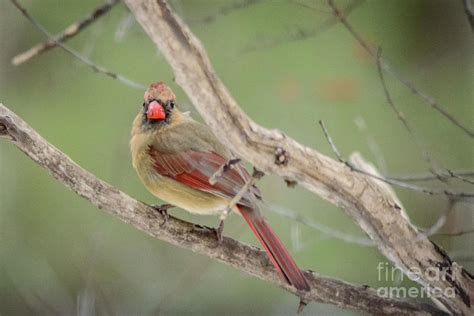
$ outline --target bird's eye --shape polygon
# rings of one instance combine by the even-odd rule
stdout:
[[[144,102],[143,105],[144,109],[146,106],[146,102]]]
[[[174,103],[173,101],[170,101],[166,102],[166,107],[169,109],[173,109],[174,107]]]

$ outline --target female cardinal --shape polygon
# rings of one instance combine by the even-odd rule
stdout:
[[[230,202],[250,179],[249,173],[233,159],[235,165],[224,172],[214,182],[209,180],[220,168],[234,158],[229,150],[217,140],[208,127],[194,120],[186,113],[180,112],[175,106],[175,96],[171,89],[162,83],[152,83],[145,93],[143,106],[133,122],[131,145],[133,165],[142,181],[151,193],[161,199],[195,214],[216,215],[226,214]],[[308,291],[310,288],[303,274],[261,213],[258,206],[260,195],[259,190],[252,185],[237,203],[233,210],[241,214],[265,249],[272,263],[287,282],[301,291]]]

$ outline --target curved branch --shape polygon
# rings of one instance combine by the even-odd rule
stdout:
[[[265,281],[278,286],[298,296],[302,296],[296,289],[281,280],[263,251],[224,236],[221,244],[217,245],[215,234],[213,230],[172,217],[170,217],[162,227],[164,217],[152,208],[134,199],[83,169],[63,153],[50,144],[20,118],[0,103],[0,138],[8,139],[35,162],[46,169],[50,174],[70,189],[95,205],[140,230],[156,238],[220,261],[248,274],[255,276]],[[385,298],[378,296],[375,290],[364,286],[353,285],[341,281],[320,276],[314,273],[305,272],[312,289],[301,297],[305,300],[333,304],[339,307],[379,314],[396,315],[439,315],[444,314],[430,305],[413,303],[396,299]]]
[[[310,148],[303,146],[280,131],[266,129],[251,121],[239,107],[222,82],[215,73],[205,50],[200,42],[181,19],[174,14],[165,0],[124,0],[151,39],[157,46],[173,69],[177,83],[183,88],[203,118],[219,139],[241,157],[245,159],[264,172],[275,174],[289,180],[296,181],[309,190],[343,209],[369,236],[376,243],[379,250],[401,270],[415,278],[423,287],[441,289],[441,295],[435,299],[453,313],[469,315],[474,311],[474,280],[464,269],[455,263],[438,247],[429,241],[425,236],[418,234],[417,230],[401,212],[401,208],[376,180],[353,172],[346,166]],[[440,279],[434,280],[430,274],[432,270],[439,271]],[[453,298],[447,291],[456,293]]]

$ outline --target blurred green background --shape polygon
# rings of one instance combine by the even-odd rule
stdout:
[[[0,140],[0,315],[57,314],[103,315],[230,314],[290,315],[295,313],[298,301],[290,294],[214,261],[151,238],[101,211],[64,187],[7,141]],[[331,17],[326,1],[204,1],[174,0],[171,4],[203,42],[218,74],[246,113],[261,125],[282,130],[302,143],[333,157],[317,121],[323,119],[345,157],[358,150],[385,174],[397,175],[427,172],[430,166],[385,101],[375,65],[342,26],[323,27]],[[159,203],[144,188],[132,168],[128,145],[131,123],[142,102],[143,92],[96,73],[60,49],[55,49],[18,67],[11,66],[11,58],[45,38],[6,0],[0,1],[0,101],[19,115],[49,141],[86,169],[132,196],[149,204]],[[469,126],[474,124],[474,52],[473,38],[460,1],[367,0],[351,14],[350,21],[372,44],[379,45],[394,67],[443,104],[456,117]],[[123,5],[118,6],[67,44],[95,62],[144,84],[163,79],[176,91],[181,107],[198,115],[180,88],[174,82],[170,67]],[[344,242],[267,210],[268,218],[301,267],[351,282],[378,287],[398,284],[396,280],[378,280],[377,265],[386,261],[375,248]],[[406,116],[439,168],[474,169],[472,140],[388,75],[387,83],[396,103]],[[299,187],[289,190],[280,178],[266,176],[259,183],[265,198],[271,203],[297,212],[320,224],[360,237],[365,235],[341,210]],[[24,0],[23,5],[53,34],[86,15],[102,1]],[[395,188],[413,222],[422,227],[430,227],[446,209],[446,198],[425,195]],[[473,233],[457,237],[433,236],[461,265],[473,270]],[[473,228],[473,205],[461,201],[455,207],[442,231],[454,231]],[[225,234],[251,244],[258,244],[239,217],[233,216],[227,221]],[[358,315],[329,305],[309,304],[303,315],[325,314]],[[207,225],[217,225],[218,218],[193,216],[175,208],[173,215]],[[453,180],[446,183],[426,183],[434,187],[473,191],[472,185]],[[337,1],[341,7],[348,1]]]

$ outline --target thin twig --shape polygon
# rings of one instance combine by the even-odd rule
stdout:
[[[474,8],[471,2],[471,0],[462,0],[464,9],[464,11],[466,15],[472,31],[474,32]]]
[[[437,234],[439,230],[443,227],[446,222],[448,217],[452,212],[453,211],[456,204],[456,200],[454,199],[448,199],[448,205],[432,226],[420,233],[420,239],[422,236],[429,237],[436,234]]]
[[[19,54],[15,56],[12,60],[13,65],[17,66],[23,63],[28,61],[34,57],[42,53],[54,48],[58,46],[58,41],[63,43],[72,38],[78,34],[88,26],[110,11],[120,0],[107,0],[104,4],[94,9],[93,12],[81,20],[74,23],[70,25],[52,39],[50,37],[47,41],[38,44],[32,47],[26,51]]]
[[[420,140],[417,136],[414,130],[410,125],[404,115],[396,106],[391,96],[387,86],[385,80],[381,63],[381,50],[378,48],[376,62],[379,76],[386,98],[387,102],[395,113],[397,117],[402,123],[410,135],[413,141],[419,150],[422,154],[423,158],[426,162],[430,164],[430,170],[434,175],[435,179],[445,182],[446,178],[442,175],[440,170],[436,166],[428,151]],[[470,184],[474,184],[474,182],[461,176],[454,174],[448,169],[446,170],[451,178],[455,178]]]
[[[364,134],[368,148],[376,161],[378,169],[382,171],[382,173],[386,173],[387,169],[387,164],[382,150],[372,134],[368,129],[365,120],[362,115],[357,115],[354,119],[354,123],[359,130],[364,133]]]
[[[11,1],[27,19],[51,41],[55,42],[57,46],[59,46],[74,57],[91,68],[94,72],[100,73],[117,80],[122,83],[128,86],[138,89],[142,90],[146,89],[146,86],[142,84],[127,78],[120,74],[113,72],[108,69],[98,65],[94,63],[71,48],[53,38],[53,37],[38,21],[37,22],[17,0],[11,0]]]
[[[346,164],[349,168],[353,168],[352,167],[349,163],[344,160],[338,149],[335,144],[326,127],[323,121],[319,119],[319,123],[323,131],[325,137],[327,141],[339,162]]]
[[[448,169],[446,170],[450,176],[454,178],[462,181],[469,184],[474,185],[474,181],[466,178],[466,177],[463,176],[455,173]]]
[[[401,239],[396,245],[403,248],[416,241],[422,241],[435,234],[440,230],[445,223],[449,215],[453,210],[457,202],[457,200],[453,198],[449,198],[449,203],[445,210],[430,228],[426,229],[417,227],[419,232],[420,231],[423,233],[418,233],[415,238],[407,239]],[[352,166],[353,166],[368,173],[373,174],[377,176],[381,176],[380,172],[371,164],[363,159],[363,157],[358,152],[351,154],[349,159]],[[397,208],[401,216],[408,218],[408,216],[401,202],[392,187],[385,183],[380,183],[381,188],[384,190],[386,195],[390,196],[393,202],[399,206]]]
[[[406,182],[419,182],[437,180],[440,176],[445,179],[452,178],[461,177],[465,178],[466,177],[474,177],[474,171],[466,170],[457,170],[455,171],[451,171],[445,174],[434,175],[431,173],[422,173],[410,175],[387,176],[386,175],[386,179]]]
[[[284,43],[300,41],[305,40],[309,38],[315,37],[324,32],[330,29],[338,23],[338,18],[331,16],[314,28],[309,29],[300,27],[298,27],[293,31],[288,34],[276,39],[272,40],[264,39],[260,39],[257,44],[250,45],[243,50],[244,53],[249,53],[255,51],[259,49],[267,49],[275,47],[280,45]],[[352,13],[355,9],[359,7],[363,4],[365,0],[353,0],[343,9],[343,13],[347,16]],[[313,8],[309,6],[305,6],[305,8],[310,9],[314,11],[320,11],[317,9]],[[297,3],[301,6],[304,4],[296,2],[293,3]]]
[[[313,7],[305,3],[297,1],[298,0],[289,0],[290,3],[296,6],[297,6],[314,11],[320,13],[331,14],[331,12],[330,12],[316,8]]]
[[[235,11],[247,9],[249,7],[257,4],[263,1],[261,0],[243,0],[235,2],[227,3],[226,5],[219,8],[216,14],[212,15],[207,15],[203,17],[197,19],[189,20],[190,24],[207,24],[211,23],[219,16],[225,16],[234,13]],[[220,3],[225,3],[224,1]]]
[[[357,172],[383,182],[403,188],[423,193],[430,195],[444,195],[452,197],[463,198],[474,197],[474,193],[470,192],[457,192],[449,190],[437,190],[419,186],[387,178],[369,173],[354,166],[343,158],[331,137],[325,125],[321,119],[319,123],[322,129],[326,139],[331,147],[332,150],[336,156],[339,161],[349,167],[352,171]]]
[[[116,28],[116,29],[114,36],[114,41],[119,42],[123,41],[129,31],[136,21],[132,13],[127,12],[127,14],[121,19]]]
[[[385,78],[383,72],[381,61],[382,56],[380,47],[377,51],[376,62],[378,73],[383,89],[387,102],[390,107],[397,116],[397,117],[402,123],[420,152],[421,152],[423,158],[431,167],[435,174],[437,169],[434,165],[434,161],[432,159],[430,155],[422,143],[417,136],[413,128],[412,128],[402,112],[398,109],[393,100],[386,84]]]
[[[368,247],[372,247],[376,244],[370,239],[349,234],[335,229],[317,222],[310,218],[299,214],[299,213],[273,205],[269,205],[268,209],[273,212],[279,215],[287,218],[293,221],[304,225],[308,227],[316,230],[323,234],[327,235],[328,237],[340,240],[348,243],[355,244],[361,246]]]
[[[474,233],[474,228],[470,229],[462,230],[460,230],[452,232],[438,232],[434,235],[440,236],[444,236],[453,237],[462,236],[468,234]]]
[[[417,87],[411,82],[402,76],[392,68],[386,60],[380,59],[381,67],[408,88],[413,94],[418,96],[434,109],[459,128],[463,130],[466,134],[472,138],[474,138],[474,131],[457,120],[452,114],[447,111],[446,107],[442,105],[432,97],[428,95]],[[327,0],[329,5],[332,9],[333,13],[363,48],[376,60],[377,56],[377,52],[372,48],[352,26],[347,20],[345,15],[340,11],[333,0]]]

